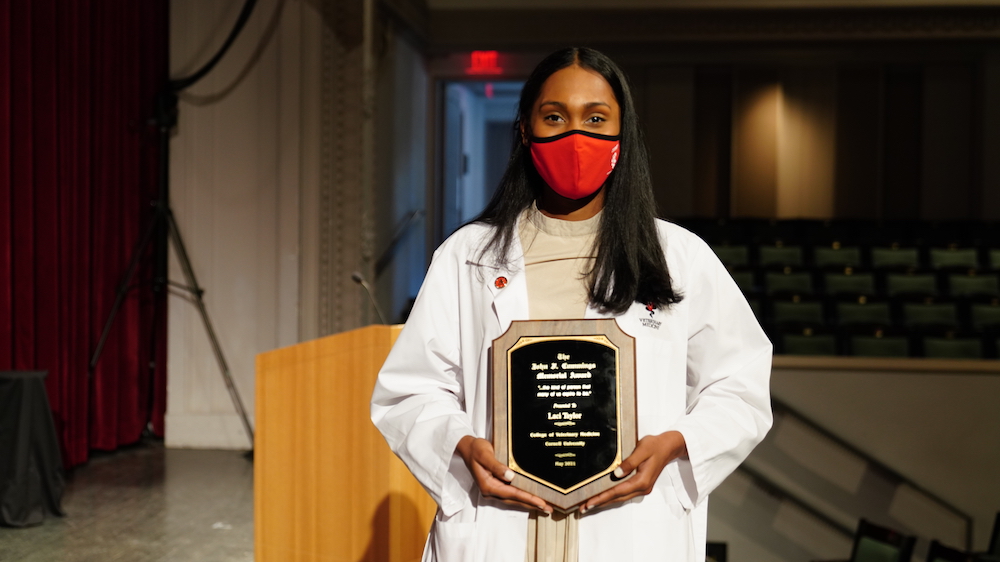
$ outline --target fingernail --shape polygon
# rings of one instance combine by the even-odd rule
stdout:
[[[621,478],[625,475],[624,474],[623,470],[619,467],[614,470],[614,473],[613,473],[616,478]]]
[[[546,507],[546,508],[543,509],[543,514],[546,516],[550,516],[552,512],[551,508]]]
[[[510,469],[509,469],[504,473],[503,477],[507,482],[511,482],[513,480],[514,476],[514,472]]]
[[[588,510],[588,507],[586,506],[581,506],[580,510],[579,510],[581,514],[585,514]]]

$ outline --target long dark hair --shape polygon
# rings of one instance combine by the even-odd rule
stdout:
[[[616,167],[604,185],[605,199],[596,246],[596,261],[589,275],[589,300],[604,312],[623,313],[634,302],[665,307],[680,301],[682,297],[674,291],[655,225],[655,206],[645,146],[627,79],[619,67],[605,55],[590,48],[569,48],[552,53],[536,67],[522,89],[514,131],[511,155],[504,175],[495,193],[485,209],[474,221],[493,226],[494,230],[482,252],[483,256],[491,252],[497,264],[506,264],[518,217],[541,194],[544,182],[533,165],[528,148],[522,143],[521,124],[527,124],[544,82],[557,71],[575,64],[600,74],[611,86],[621,111],[620,121],[621,151]]]

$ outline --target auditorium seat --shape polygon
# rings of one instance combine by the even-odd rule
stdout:
[[[730,274],[743,293],[749,297],[757,294],[761,292],[757,284],[755,274],[753,270],[745,269],[731,269]]]
[[[916,247],[907,247],[891,246],[889,247],[873,247],[870,252],[871,256],[871,267],[874,269],[889,269],[896,270],[917,269],[921,267],[919,251]]]
[[[995,270],[1000,270],[1000,248],[993,248],[988,250],[989,262],[989,268]]]
[[[1000,359],[1000,328],[991,328],[983,331],[984,354],[986,358],[993,359]]]
[[[822,301],[796,296],[781,299],[777,298],[770,301],[770,313],[768,317],[770,322],[777,326],[799,326],[820,327],[825,324],[825,313]]]
[[[898,333],[889,333],[880,327],[872,330],[860,331],[856,330],[846,336],[846,353],[851,356],[866,357],[907,357],[911,355],[911,348],[909,340],[906,336]]]
[[[925,336],[922,338],[923,356],[930,358],[955,359],[982,359],[984,355],[983,343],[980,337],[956,335],[949,333],[944,335],[932,336]]]
[[[804,260],[802,247],[797,245],[791,246],[786,246],[782,244],[774,245],[762,245],[757,247],[758,257],[758,265],[763,268],[791,266],[792,267],[799,267],[804,264]]]
[[[823,285],[824,293],[831,296],[851,295],[853,296],[860,295],[873,296],[877,294],[875,275],[871,273],[858,271],[851,267],[847,267],[841,272],[835,273],[829,272],[823,274]]]
[[[973,270],[966,274],[952,274],[947,276],[948,294],[953,297],[994,296],[1000,296],[1000,275],[987,273],[985,274],[978,274]]]
[[[896,531],[874,524],[862,519],[855,533],[850,562],[910,562],[915,541],[914,537],[905,535]]]
[[[953,246],[948,248],[931,248],[929,251],[929,263],[931,268],[938,270],[953,270],[957,269],[968,270],[970,269],[974,270],[979,269],[978,251],[974,248],[958,248]]]
[[[974,301],[970,307],[970,327],[976,330],[983,330],[1000,327],[1000,298],[994,298],[987,300]]]
[[[886,327],[894,324],[890,305],[887,301],[872,299],[863,295],[853,300],[844,300],[834,301],[833,312],[836,324],[842,327],[859,326]]]
[[[960,325],[958,307],[955,302],[943,301],[928,298],[917,302],[901,301],[900,305],[902,325],[911,328],[931,328],[935,327],[950,328],[956,328]]]
[[[750,257],[749,248],[745,245],[711,245],[713,250],[719,258],[722,263],[728,267],[744,268],[750,266]]]
[[[806,328],[798,332],[779,332],[779,352],[788,355],[838,355],[837,336],[830,332],[810,328]]]
[[[842,246],[839,242],[834,242],[827,246],[814,246],[812,250],[813,260],[813,266],[822,269],[852,267],[858,267],[862,266],[862,256],[861,249],[855,246],[847,247]]]
[[[886,273],[884,283],[886,294],[891,297],[908,295],[925,296],[934,296],[938,294],[937,277],[930,273],[913,273]]]
[[[781,271],[769,271],[765,273],[765,292],[769,295],[810,295],[814,294],[813,277],[811,273],[803,271],[793,271],[790,267],[786,267]]]

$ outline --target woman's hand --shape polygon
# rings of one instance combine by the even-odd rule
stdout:
[[[671,461],[687,454],[686,444],[683,435],[675,430],[658,435],[650,435],[640,439],[634,451],[615,471],[615,476],[621,478],[635,470],[636,474],[631,478],[588,500],[580,508],[580,512],[584,513],[598,506],[614,502],[622,502],[641,495],[648,495],[651,491],[664,467]]]
[[[508,504],[527,508],[540,510],[546,514],[551,514],[552,508],[543,500],[529,493],[511,486],[509,482],[513,479],[515,473],[506,466],[496,460],[493,446],[489,441],[471,436],[465,436],[458,443],[456,451],[463,459],[484,496],[498,499]]]

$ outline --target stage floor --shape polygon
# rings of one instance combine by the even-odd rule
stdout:
[[[115,561],[144,562],[244,562],[253,560],[253,464],[238,451],[220,451],[165,449],[160,442],[144,442],[109,454],[96,453],[86,465],[77,468],[67,477],[67,489],[63,499],[64,517],[47,517],[43,525],[22,529],[0,527],[0,562],[100,562]]]

